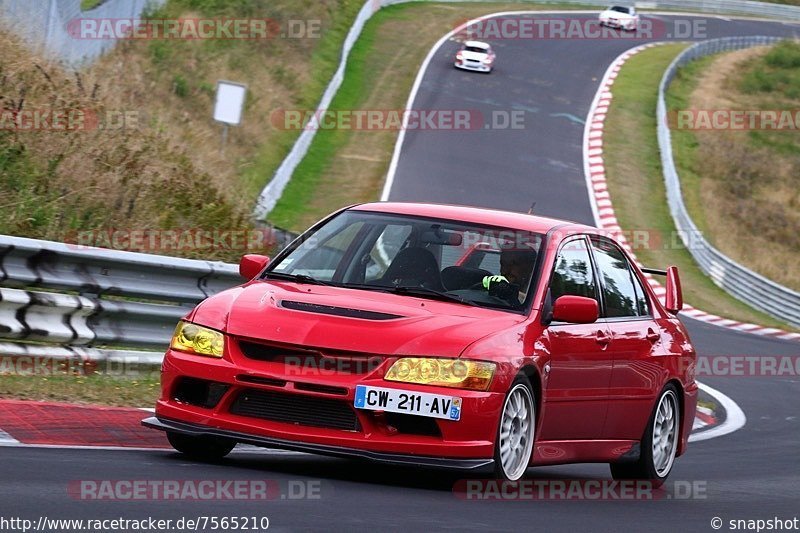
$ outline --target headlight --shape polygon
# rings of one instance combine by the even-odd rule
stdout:
[[[223,357],[224,335],[220,332],[185,321],[180,321],[175,329],[170,346],[175,350],[201,355],[219,358]]]
[[[444,359],[408,357],[397,360],[387,372],[384,379],[390,381],[479,390],[484,391],[488,389],[497,365],[493,363],[456,359]]]

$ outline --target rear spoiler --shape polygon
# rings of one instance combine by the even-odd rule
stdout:
[[[676,314],[683,309],[683,302],[681,285],[678,273],[678,268],[675,266],[671,266],[665,270],[649,268],[641,268],[642,272],[653,275],[666,276],[667,278],[666,284],[665,307],[670,314]]]

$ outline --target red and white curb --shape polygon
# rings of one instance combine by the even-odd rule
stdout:
[[[637,263],[641,266],[625,236],[616,217],[607,185],[603,154],[603,140],[604,124],[613,96],[613,85],[624,63],[632,56],[646,49],[668,43],[648,43],[631,49],[618,56],[611,64],[604,75],[591,106],[585,126],[583,147],[584,157],[584,171],[595,221],[598,227],[612,233],[615,237]],[[745,323],[711,314],[686,304],[682,313],[691,318],[718,326],[762,336],[767,336],[787,340],[800,341],[800,334],[755,324]],[[661,299],[665,296],[666,290],[652,275],[646,274],[648,281],[656,295]]]
[[[703,383],[697,382],[698,387],[701,391],[715,399],[717,406],[725,412],[725,420],[719,424],[715,414],[709,414],[708,410],[701,406],[697,407],[693,431],[688,440],[694,442],[710,439],[730,434],[742,428],[746,423],[747,419],[745,414],[733,400],[721,392]],[[698,427],[699,423],[703,425]]]
[[[693,430],[701,429],[709,426],[713,426],[717,421],[714,412],[710,409],[706,407],[698,406],[696,412],[696,417],[693,426]]]
[[[0,428],[0,445],[11,445],[20,444],[20,442],[4,431]]]

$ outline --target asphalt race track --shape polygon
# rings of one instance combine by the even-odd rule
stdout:
[[[196,464],[168,451],[121,451],[0,448],[0,502],[5,516],[64,518],[161,518],[174,520],[202,516],[268,516],[271,530],[475,530],[610,531],[712,531],[711,518],[722,517],[727,532],[729,519],[790,519],[800,515],[800,416],[797,411],[800,386],[796,378],[715,377],[702,380],[736,401],[748,418],[745,427],[730,435],[691,443],[687,454],[677,460],[669,482],[698,487],[687,500],[674,492],[658,501],[465,501],[454,494],[452,485],[465,474],[382,466],[301,454],[235,452],[219,465]],[[535,200],[537,213],[593,224],[582,166],[583,123],[603,72],[617,55],[645,41],[626,40],[508,40],[495,42],[498,56],[497,70],[489,76],[453,69],[451,60],[459,43],[446,41],[432,59],[413,106],[418,109],[480,109],[487,117],[495,110],[524,109],[526,127],[520,130],[451,132],[410,130],[406,135],[389,199],[464,203],[526,212]],[[309,482],[317,489],[319,498],[277,499],[269,501],[83,501],[68,493],[70,481],[87,480],[275,480],[283,491],[290,483]],[[763,338],[686,320],[700,355],[800,355],[799,343]],[[792,35],[797,27],[777,23],[707,18],[708,38],[730,35]],[[609,479],[608,465],[572,465],[530,469],[527,476],[534,480]]]

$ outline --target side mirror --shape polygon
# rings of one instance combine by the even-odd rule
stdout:
[[[241,257],[239,264],[239,274],[248,280],[251,280],[257,276],[268,264],[270,260],[269,257],[257,254],[247,254]]]
[[[676,314],[683,309],[683,302],[681,285],[677,266],[670,266],[667,270],[666,295],[665,300],[665,309],[672,314]]]
[[[552,320],[561,322],[585,324],[596,322],[599,316],[598,302],[594,299],[580,296],[568,295],[563,295],[554,302]]]

